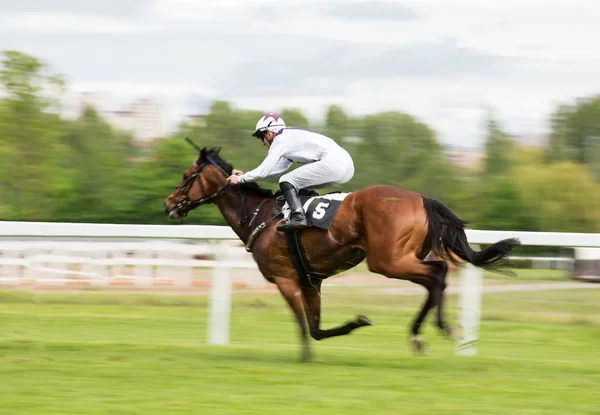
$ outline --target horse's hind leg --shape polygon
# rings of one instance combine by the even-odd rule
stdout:
[[[423,285],[428,289],[429,295],[421,311],[413,323],[412,332],[414,336],[418,335],[418,331],[425,317],[430,309],[437,306],[436,321],[438,327],[447,335],[452,338],[454,332],[452,328],[448,326],[445,320],[443,308],[444,298],[444,294],[446,286],[446,277],[448,269],[447,263],[443,261],[424,261],[423,264],[429,266],[431,270],[432,284]]]
[[[328,329],[320,329],[321,302],[321,280],[315,281],[310,280],[304,282],[302,287],[305,309],[311,336],[316,340],[320,340],[332,337],[348,334],[357,328],[374,324],[366,317],[359,315],[354,320],[336,328]]]
[[[380,255],[374,255],[368,258],[369,270],[391,278],[405,280],[424,286],[428,291],[428,296],[419,313],[413,322],[411,329],[412,336],[411,341],[413,345],[418,351],[423,351],[424,345],[419,336],[421,326],[425,318],[431,309],[436,306],[441,306],[441,300],[443,297],[445,285],[445,277],[447,269],[447,265],[442,261],[431,261],[423,262],[412,255],[407,255],[397,259],[388,260]],[[443,311],[440,307],[438,310],[438,325],[443,331],[447,332],[443,316]]]
[[[437,306],[436,321],[439,328],[450,338],[454,339],[456,334],[454,329],[447,325],[444,315],[444,305],[446,282],[446,278],[448,270],[448,264],[444,261],[425,261],[424,263],[432,266],[433,273],[433,277],[437,279],[439,290],[436,292],[439,297],[437,301]]]

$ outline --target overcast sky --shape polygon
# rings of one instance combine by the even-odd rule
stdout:
[[[328,104],[341,104],[350,114],[361,115],[387,110],[407,111],[433,126],[443,143],[469,147],[481,144],[481,126],[486,107],[493,107],[506,130],[514,134],[547,132],[549,115],[557,104],[600,92],[600,3],[596,0],[422,0],[418,1],[288,0],[0,0],[0,48],[24,51],[41,58],[67,77],[72,92],[103,91],[123,102],[142,96],[154,96],[165,102],[171,122],[185,114],[203,111],[212,99],[226,99],[241,108],[276,111],[284,107],[300,107],[311,120],[323,119]]]

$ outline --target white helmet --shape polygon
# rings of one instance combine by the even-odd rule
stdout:
[[[257,137],[261,139],[266,131],[272,131],[276,132],[286,127],[284,120],[278,116],[272,113],[269,113],[260,118],[257,123],[255,130],[252,136]]]

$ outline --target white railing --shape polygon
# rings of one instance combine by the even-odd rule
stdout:
[[[6,241],[0,241],[0,284],[23,285],[37,285],[60,284],[68,286],[107,286],[111,285],[192,287],[206,285],[206,275],[198,270],[224,267],[233,268],[256,268],[256,265],[240,244],[230,241],[222,241],[218,243],[202,242],[189,244],[166,241],[131,242],[73,241],[42,240],[34,241]],[[257,278],[255,273],[245,273],[246,277],[233,281],[238,285],[261,284],[265,279]],[[218,260],[217,256],[228,260]]]
[[[256,265],[239,244],[237,236],[230,227],[181,225],[133,225],[109,224],[14,222],[0,221],[0,238],[5,249],[0,258],[1,271],[6,275],[2,277],[4,282],[34,284],[38,281],[47,283],[69,281],[74,285],[81,285],[83,277],[89,277],[88,281],[118,285],[125,283],[162,285],[191,284],[195,281],[190,274],[194,268],[212,268],[211,294],[207,340],[209,344],[227,344],[229,340],[229,319],[231,303],[232,269],[257,269]],[[179,278],[173,278],[173,267],[187,270],[187,275]],[[187,246],[183,244],[172,244],[173,240],[202,243],[198,246]],[[194,255],[210,254],[215,259],[195,259]],[[43,273],[59,273],[60,277],[40,278]],[[74,264],[81,268],[74,271],[65,268]],[[67,279],[68,274],[79,276],[78,280]],[[69,254],[64,256],[65,248],[69,249]],[[160,272],[161,266],[168,275]],[[133,256],[127,256],[126,252],[132,252]],[[127,272],[122,271],[125,267],[129,268]],[[143,242],[150,240],[160,242]]]
[[[36,272],[47,271],[42,264],[52,261],[63,264],[73,259],[61,256],[59,252],[68,245],[72,250],[80,252],[79,260],[82,265],[90,268],[74,271],[106,279],[125,276],[117,270],[124,266],[145,267],[148,279],[156,280],[156,267],[212,267],[211,298],[209,316],[208,343],[213,344],[227,344],[229,336],[229,319],[231,303],[231,271],[236,268],[256,269],[256,264],[247,256],[239,253],[241,249],[237,236],[231,228],[219,226],[169,225],[138,225],[14,222],[0,222],[0,249],[3,253],[0,262],[0,266]],[[479,337],[479,330],[482,295],[482,270],[469,265],[461,271],[461,284],[459,304],[459,320],[463,333],[463,339],[457,343],[456,355],[476,355],[474,344]],[[505,238],[515,237],[521,240],[521,245],[600,248],[600,234],[570,233],[547,233],[467,230],[468,241],[476,248],[481,244],[490,244]],[[124,252],[131,251],[148,253],[157,251],[185,256],[152,256],[144,258],[125,258]],[[169,240],[182,240],[205,244],[191,246],[169,243]],[[212,260],[189,258],[194,255],[204,255],[208,253],[214,256]],[[19,244],[33,252],[31,256],[19,254]],[[39,253],[49,247],[58,249],[52,253]],[[103,252],[104,256],[90,258],[90,253]],[[160,240],[157,244],[138,240]],[[208,244],[209,241],[222,241],[216,244]],[[92,241],[83,245],[80,240]],[[63,274],[70,270],[60,269]],[[115,268],[117,273],[110,274]]]

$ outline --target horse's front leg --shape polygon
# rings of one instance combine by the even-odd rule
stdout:
[[[321,284],[322,280],[310,280],[304,281],[302,285],[302,289],[305,309],[308,321],[311,336],[316,340],[320,340],[332,337],[348,334],[359,327],[374,325],[367,317],[361,315],[341,326],[334,328],[325,330],[320,328],[321,304]]]
[[[288,303],[295,315],[299,325],[302,345],[302,362],[312,362],[312,356],[308,340],[308,332],[304,316],[303,297],[302,292],[297,282],[293,278],[277,277],[274,280],[279,290]]]

